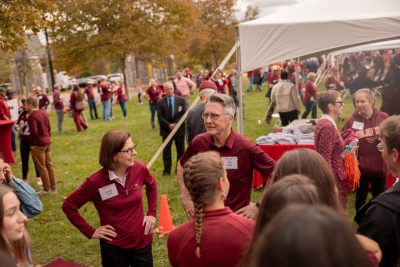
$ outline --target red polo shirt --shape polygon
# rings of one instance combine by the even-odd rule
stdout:
[[[144,235],[144,227],[143,222],[144,216],[142,194],[143,184],[146,188],[146,193],[148,204],[148,210],[147,215],[156,216],[157,202],[157,189],[155,179],[152,177],[144,163],[135,160],[134,166],[128,168],[126,177],[125,186],[123,186],[115,180],[111,181],[107,170],[103,168],[91,175],[77,190],[70,194],[64,202],[62,208],[64,212],[73,225],[76,227],[89,239],[93,236],[95,229],[80,215],[79,210],[83,205],[89,201],[93,203],[100,218],[100,225],[109,225],[113,226],[117,235],[112,241],[103,240],[103,241],[121,248],[130,249],[137,249],[146,247],[152,240],[152,234]],[[118,194],[103,201],[101,197],[99,189],[115,184]]]
[[[219,152],[225,163],[234,163],[231,167],[227,169],[227,174],[230,184],[229,192],[226,200],[225,205],[235,211],[249,204],[250,202],[252,184],[253,170],[254,169],[258,170],[263,177],[268,177],[273,171],[275,165],[275,161],[265,154],[261,148],[255,144],[249,139],[232,131],[231,132],[224,146],[219,148],[214,145],[212,138],[207,132],[196,136],[189,145],[184,154],[179,161],[183,167],[190,157],[201,152],[212,150]]]
[[[186,223],[178,227],[169,234],[167,243],[169,260],[172,266],[188,266],[192,267],[213,266],[225,267],[236,266],[244,255],[251,241],[253,231],[255,223],[251,220],[245,218],[235,214],[228,208],[224,208],[205,212],[202,221],[202,233],[200,247],[200,252],[201,256],[199,259],[195,254],[195,225],[193,217]]]

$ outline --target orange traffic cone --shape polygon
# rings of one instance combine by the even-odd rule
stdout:
[[[167,196],[164,193],[160,198],[160,210],[159,225],[156,230],[156,232],[163,235],[172,231],[174,227],[172,223],[172,219],[170,214],[170,210],[168,204]]]

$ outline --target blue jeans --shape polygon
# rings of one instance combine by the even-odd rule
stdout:
[[[253,84],[254,78],[252,77],[250,78],[249,79],[249,84],[248,85],[247,92],[252,92],[253,88]]]
[[[88,99],[88,104],[90,111],[90,115],[91,119],[98,119],[98,115],[97,110],[96,103],[94,99]]]
[[[151,120],[152,126],[155,122],[155,116],[157,109],[157,105],[156,103],[152,104],[154,103],[150,103],[149,107],[150,107],[151,116]]]
[[[111,100],[109,99],[105,101],[100,102],[102,103],[102,120],[107,121],[111,119],[110,117],[111,105]]]
[[[119,102],[121,109],[123,113],[123,114],[124,119],[127,115],[127,112],[125,104],[125,100],[119,100]]]

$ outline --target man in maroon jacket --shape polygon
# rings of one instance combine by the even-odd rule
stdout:
[[[38,100],[35,96],[31,96],[26,99],[25,108],[29,114],[28,119],[28,124],[30,132],[30,143],[31,147],[32,157],[37,167],[38,167],[43,184],[43,190],[39,193],[43,194],[56,193],[56,183],[55,176],[50,150],[51,139],[50,138],[50,131],[51,131],[49,119],[47,112],[38,108]]]

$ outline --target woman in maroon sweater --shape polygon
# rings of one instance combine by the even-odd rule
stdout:
[[[168,254],[170,262],[172,266],[189,266],[193,267],[202,266],[235,266],[240,260],[249,246],[255,222],[233,213],[229,208],[225,207],[224,202],[229,190],[229,182],[221,158],[217,152],[204,152],[191,157],[184,167],[184,178],[185,184],[191,196],[195,209],[195,216],[186,223],[171,232],[168,238]]]
[[[62,209],[70,221],[75,226],[87,237],[91,239],[100,239],[102,265],[108,267],[119,266],[123,267],[134,266],[153,266],[152,251],[151,245],[152,241],[152,229],[156,220],[157,198],[157,189],[155,180],[151,175],[143,162],[134,160],[136,150],[129,133],[121,130],[112,130],[104,135],[101,145],[99,161],[103,168],[92,174],[79,188],[66,198],[63,204]],[[88,224],[84,218],[80,215],[79,210],[83,205],[89,201],[93,202],[100,219],[100,225],[97,229]],[[148,203],[147,216],[143,212],[142,187],[145,186]]]
[[[84,96],[80,90],[79,86],[78,85],[74,85],[70,97],[70,107],[73,111],[73,118],[78,132],[82,131],[82,127],[85,131],[88,127],[86,121],[82,118],[81,113],[83,112],[84,108]]]
[[[354,93],[353,97],[356,105],[356,110],[347,121],[343,130],[352,129],[357,135],[359,141],[358,146],[358,154],[359,168],[361,173],[360,186],[357,190],[355,204],[356,210],[360,209],[364,204],[367,198],[369,185],[371,186],[373,197],[377,196],[385,190],[386,176],[386,171],[385,164],[380,153],[377,148],[379,142],[379,124],[389,116],[385,113],[380,111],[374,107],[375,101],[375,97],[373,93],[370,89],[360,89]]]
[[[315,145],[316,151],[320,153],[325,159],[331,168],[336,179],[336,183],[339,194],[339,201],[346,211],[347,203],[348,186],[344,171],[344,162],[342,156],[341,156],[345,148],[345,145],[342,137],[336,126],[335,120],[342,114],[344,105],[339,92],[334,90],[328,90],[320,94],[318,101],[318,104],[323,113],[314,131],[315,139]]]

